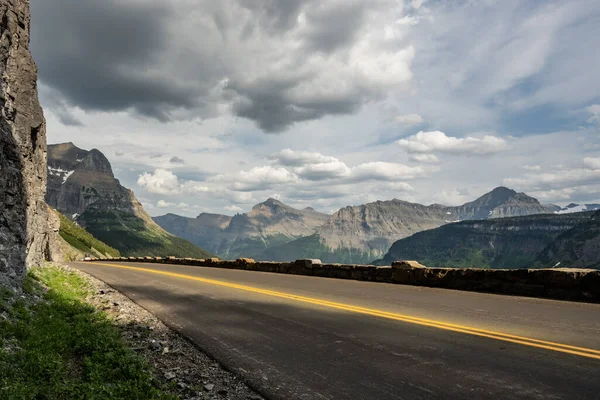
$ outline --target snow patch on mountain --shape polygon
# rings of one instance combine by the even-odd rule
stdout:
[[[555,214],[563,214],[579,212],[590,211],[600,210],[600,204],[580,204],[572,203],[568,205],[555,212]]]

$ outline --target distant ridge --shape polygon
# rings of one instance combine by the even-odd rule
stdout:
[[[363,263],[382,257],[396,240],[424,230],[432,229],[449,223],[469,219],[484,219],[547,213],[553,212],[534,198],[505,187],[498,187],[473,201],[457,207],[435,204],[427,206],[396,199],[385,201],[378,201],[358,206],[346,206],[330,216],[317,212],[310,207],[298,210],[286,205],[278,200],[271,198],[254,206],[250,212],[233,216],[202,213],[195,219],[170,214],[153,218],[156,222],[169,232],[185,238],[225,258],[250,257],[263,260],[286,261],[302,258],[318,258],[330,262]]]
[[[329,216],[318,212],[311,208],[299,210],[285,204],[275,198],[268,198],[267,200],[254,206],[248,213],[237,214],[232,217],[220,214],[202,213],[196,218],[189,218],[171,214],[155,217],[154,221],[169,232],[186,239],[224,258],[234,259],[240,257],[257,257],[270,247],[276,245],[286,243],[294,239],[313,234],[317,228],[323,224]]]
[[[433,229],[446,224],[459,221],[485,219],[548,213],[552,212],[537,200],[523,193],[519,193],[506,187],[498,187],[475,200],[456,207],[434,204],[427,206],[395,199],[387,201],[378,201],[359,206],[345,207],[334,213],[324,225],[310,238],[302,238],[290,243],[268,249],[260,258],[266,260],[287,261],[302,257],[319,258],[327,262],[364,263],[383,257],[395,241],[425,230]]]

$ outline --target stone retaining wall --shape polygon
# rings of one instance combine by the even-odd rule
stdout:
[[[289,274],[401,284],[524,296],[539,297],[564,300],[600,303],[600,270],[566,269],[529,269],[508,270],[429,268],[412,261],[395,261],[392,266],[355,265],[335,264],[322,264],[315,260],[298,260],[294,262],[265,262],[248,259],[239,259],[235,261],[226,261],[215,258],[211,259],[144,257],[123,257],[99,260],[113,262],[125,261],[130,262],[152,263],[235,269],[254,271]]]

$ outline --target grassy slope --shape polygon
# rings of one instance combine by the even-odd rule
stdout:
[[[348,249],[346,248],[333,250],[321,242],[319,235],[315,234],[310,236],[305,237],[277,246],[271,247],[257,257],[257,259],[275,261],[293,261],[297,259],[314,258],[320,259],[324,262],[368,264],[373,258],[370,254],[354,249]]]
[[[106,255],[116,257],[120,256],[120,252],[97,239],[84,229],[68,219],[64,215],[60,214],[60,229],[59,234],[67,243],[76,249],[88,254],[96,255],[94,249],[102,255]]]
[[[81,276],[51,267],[36,269],[25,281],[25,291],[43,296],[46,301],[30,306],[21,299],[13,303],[8,301],[10,294],[6,291],[0,293],[0,310],[8,313],[9,319],[0,319],[0,398],[13,399],[172,399],[156,383],[146,362],[132,350],[128,348],[117,328],[111,325],[104,315],[83,302],[89,290]],[[41,281],[51,289],[46,294],[36,279]]]
[[[79,217],[85,224],[87,230],[100,240],[119,250],[123,256],[169,256],[203,258],[211,257],[212,254],[186,240],[169,234],[157,225],[149,225],[143,220],[130,213],[115,211],[104,211],[88,210]]]

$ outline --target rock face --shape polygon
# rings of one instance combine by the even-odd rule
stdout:
[[[559,236],[539,255],[537,260],[541,265],[553,267],[555,266],[581,268],[593,268],[600,269],[600,211],[596,211],[589,219],[573,227]],[[576,215],[584,215],[589,213],[579,213]]]
[[[89,151],[80,149],[70,142],[48,146],[48,188],[45,200],[52,206],[72,219],[76,219],[91,206],[100,207],[138,214],[142,218],[149,219],[131,191],[121,185],[119,181],[114,177],[110,163],[104,155],[96,149]]]
[[[599,240],[593,238],[589,212],[563,215],[547,214],[473,221],[465,221],[449,224],[413,235],[395,242],[383,259],[376,263],[380,265],[388,265],[396,260],[413,259],[431,267],[476,268],[510,269],[540,267],[552,267],[559,261],[564,261],[560,266],[594,267],[600,264]],[[578,264],[568,261],[574,249],[580,249],[581,254],[571,258],[583,261]],[[591,239],[587,242],[575,238],[582,234],[587,234]],[[546,255],[540,263],[541,253]],[[550,246],[557,241],[560,245]]]
[[[223,258],[235,259],[241,257],[257,257],[270,247],[291,241],[297,238],[313,234],[318,227],[325,223],[329,216],[309,208],[299,210],[284,204],[277,200],[271,198],[254,206],[250,212],[236,215],[232,217],[226,215],[203,213],[196,218],[188,218],[172,214],[153,218],[161,227],[178,236],[185,238]]]
[[[347,259],[342,262],[368,262],[383,255],[395,239],[409,236],[417,232],[435,228],[458,218],[450,212],[450,208],[438,205],[426,206],[395,199],[388,201],[379,201],[358,206],[345,207],[336,212],[318,231],[321,242],[327,247],[335,251],[339,249],[353,249],[356,253],[355,258]],[[329,261],[334,261],[324,256],[314,255]]]
[[[28,266],[39,264],[50,252],[48,246],[53,234],[48,226],[48,208],[44,201],[46,186],[46,134],[45,121],[37,94],[37,68],[29,52],[30,29],[29,0],[1,0],[0,5],[0,103],[1,110],[0,125],[0,207],[2,211],[0,218],[0,283],[7,283],[16,287],[26,272]]]
[[[97,149],[88,150],[80,149],[71,142],[48,146],[48,166],[47,170],[48,186],[46,201],[53,207],[82,226],[97,239],[119,250],[121,254],[129,256],[139,254],[161,256],[173,255],[187,257],[209,257],[211,254],[187,241],[168,233],[154,222],[137,199],[132,191],[121,185],[114,175],[109,160]]]

